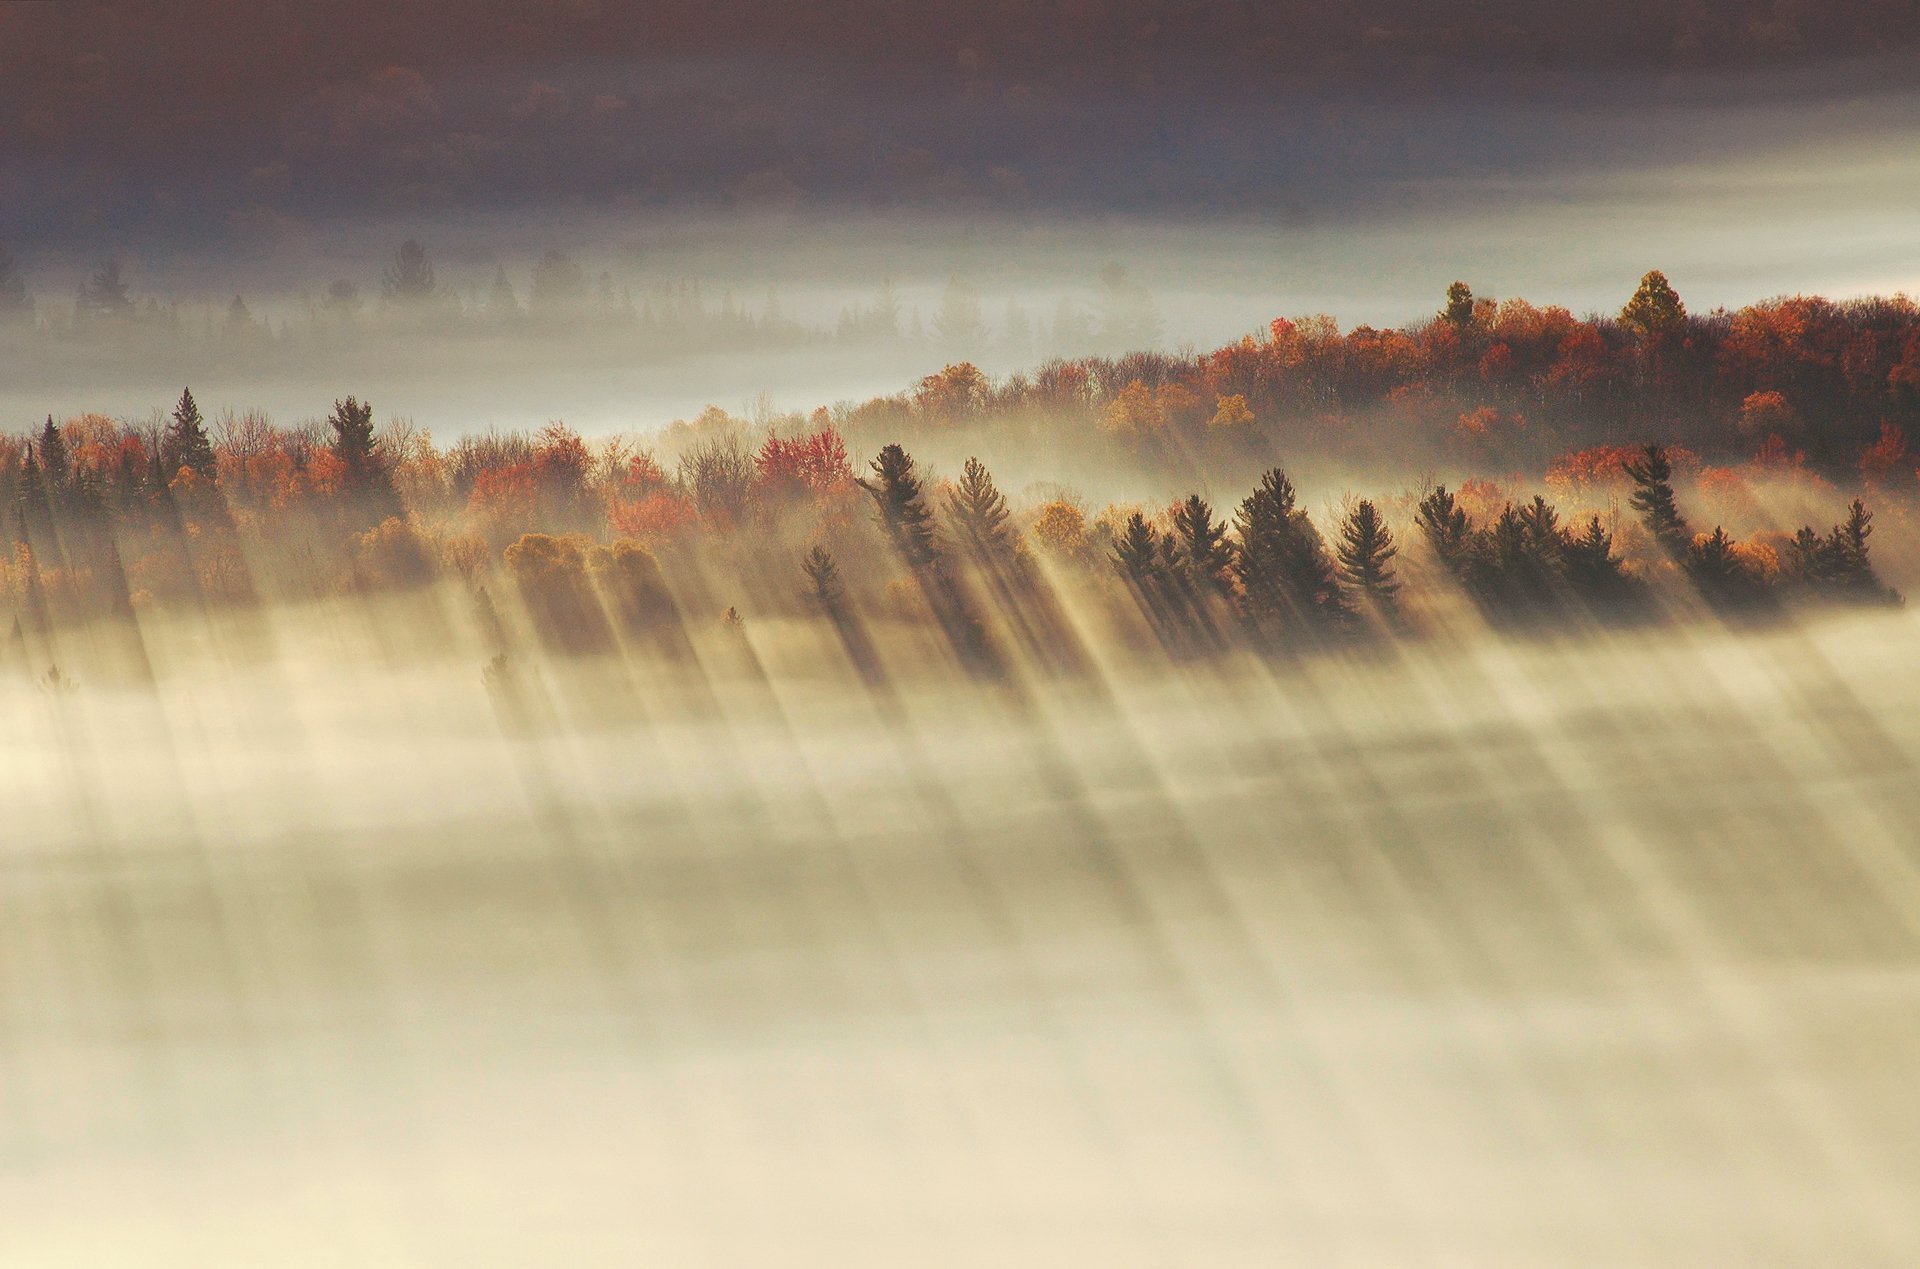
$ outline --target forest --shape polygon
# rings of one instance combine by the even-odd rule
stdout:
[[[1696,317],[1654,271],[1614,317],[1577,319],[1564,310],[1480,298],[1457,282],[1434,317],[1399,330],[1341,329],[1329,318],[1288,319],[1212,353],[1056,360],[996,382],[969,363],[950,364],[899,395],[749,421],[714,406],[653,436],[583,437],[565,425],[464,436],[448,445],[347,395],[323,418],[283,427],[257,412],[205,414],[188,387],[169,412],[138,423],[83,414],[0,439],[0,487],[12,548],[0,571],[8,659],[59,682],[72,630],[123,631],[116,671],[150,675],[137,634],[143,615],[459,586],[498,668],[528,639],[553,654],[611,654],[624,647],[684,655],[686,630],[765,617],[827,619],[852,665],[870,679],[885,674],[865,621],[898,621],[939,631],[952,664],[972,675],[1086,671],[1104,648],[1191,661],[1238,650],[1269,657],[1434,633],[1468,614],[1507,632],[1647,623],[1699,614],[1756,623],[1819,607],[1899,604],[1870,557],[1877,505],[1904,528],[1916,478],[1904,435],[1920,404],[1920,310],[1903,297],[1839,302],[1799,297]],[[1430,454],[1459,478],[1366,496],[1342,489],[1315,515],[1283,460],[1390,445]],[[1009,497],[980,456],[945,474],[914,457],[922,445],[1044,464],[1049,454],[1086,454],[1168,496],[1098,505],[1060,483],[1034,482]]]

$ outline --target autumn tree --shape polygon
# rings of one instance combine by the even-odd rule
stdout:
[[[1682,300],[1662,271],[1654,270],[1644,275],[1636,291],[1620,312],[1619,319],[1621,325],[1645,338],[1665,333],[1677,327],[1687,316]]]

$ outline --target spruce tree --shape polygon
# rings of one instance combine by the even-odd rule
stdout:
[[[199,475],[212,480],[217,474],[217,461],[201,413],[189,389],[184,390],[163,435],[161,446],[161,460],[165,479],[170,482],[183,466]]]
[[[1343,519],[1340,532],[1341,540],[1335,548],[1343,581],[1366,602],[1383,614],[1393,611],[1399,586],[1390,564],[1399,551],[1393,535],[1371,500],[1360,500]]]
[[[360,402],[354,395],[336,401],[328,422],[334,436],[329,448],[345,469],[345,484],[354,493],[383,495],[391,493],[391,479],[375,431],[371,404]]]
[[[48,415],[40,436],[40,461],[47,486],[50,492],[57,494],[67,489],[71,475],[69,455],[64,439],[52,416]]]

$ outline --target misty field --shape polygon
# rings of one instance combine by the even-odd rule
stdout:
[[[504,686],[466,635],[411,637],[460,597],[435,591],[398,610],[353,602],[270,609],[245,621],[148,623],[156,688],[10,678],[0,689],[5,854],[0,925],[0,1257],[12,1264],[1626,1264],[1905,1264],[1920,1250],[1912,1070],[1920,1059],[1916,753],[1920,731],[1911,616],[1879,612],[1736,636],[1710,625],[1554,640],[1438,639],[1277,664],[1248,657],[1146,675],[1113,661],[1084,681],[989,685],[927,667],[902,691],[864,684],[818,621],[697,628],[693,677],[637,660],[542,660]],[[924,653],[925,630],[876,627],[891,664]]]

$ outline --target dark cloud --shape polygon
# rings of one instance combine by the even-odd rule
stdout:
[[[167,4],[0,4],[0,180],[10,192],[0,237],[30,246],[217,237],[233,230],[466,207],[532,208],[612,201],[667,207],[864,206],[1241,211],[1337,204],[1354,173],[1514,161],[1484,136],[1403,135],[1377,126],[1379,106],[1432,97],[1469,105],[1477,94],[1557,95],[1578,82],[1672,96],[1709,77],[1719,93],[1737,71],[1747,91],[1783,92],[1835,58],[1876,58],[1882,75],[1904,75],[1920,42],[1920,6],[1909,0],[1618,0],[1614,3],[1230,0],[845,0],[831,5],[695,0],[264,5],[230,0],[182,0]]]

